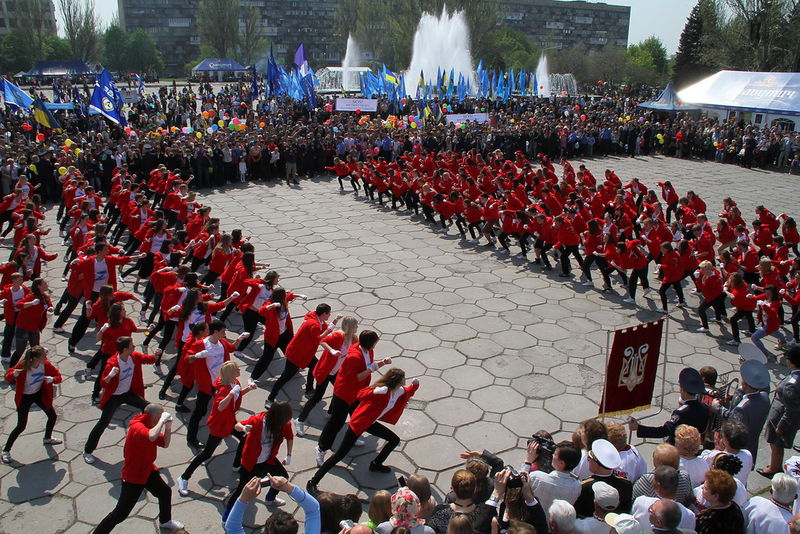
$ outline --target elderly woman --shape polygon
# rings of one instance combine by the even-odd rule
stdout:
[[[695,427],[688,425],[681,425],[676,429],[675,436],[675,445],[680,456],[679,465],[680,470],[686,472],[689,476],[693,488],[700,486],[704,480],[705,474],[709,469],[709,464],[698,455],[702,449],[702,439],[700,433]]]
[[[745,530],[744,518],[740,506],[733,501],[737,488],[736,483],[732,475],[719,469],[711,469],[706,473],[703,485],[703,497],[710,505],[696,515],[696,534],[743,534]]]
[[[410,534],[434,534],[433,528],[425,525],[425,520],[420,517],[422,506],[419,499],[416,494],[407,487],[401,487],[391,496],[391,508],[392,514],[388,521],[379,524],[375,530],[379,534],[390,534],[396,527],[402,527],[409,530]]]

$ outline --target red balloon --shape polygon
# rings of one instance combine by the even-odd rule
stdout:
[[[361,114],[361,110],[360,109],[356,109],[355,112],[357,115]]]
[[[44,134],[40,132],[39,134],[38,132],[36,137],[38,139],[36,140],[41,142],[45,140],[45,138]]]

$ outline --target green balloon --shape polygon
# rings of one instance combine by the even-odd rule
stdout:
[[[236,126],[231,122],[230,124],[229,122],[228,128],[230,131],[234,131]]]

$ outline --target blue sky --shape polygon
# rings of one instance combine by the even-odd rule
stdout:
[[[654,35],[661,38],[670,54],[676,53],[678,45],[679,38],[689,14],[696,3],[696,0],[610,0],[602,3],[631,6],[631,20],[629,38],[629,43],[634,44]],[[105,25],[117,14],[117,0],[96,0],[97,11]]]

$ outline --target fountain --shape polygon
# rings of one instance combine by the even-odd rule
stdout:
[[[359,89],[359,73],[352,68],[359,66],[360,52],[357,43],[350,33],[347,40],[345,57],[342,63],[342,85],[346,91],[354,91]]]
[[[449,78],[452,69],[455,75],[455,83],[458,79],[459,74],[470,80],[471,88],[476,87],[470,50],[470,39],[468,26],[463,12],[448,13],[444,7],[439,17],[425,12],[421,18],[414,36],[411,62],[405,74],[405,84],[407,95],[416,96],[420,72],[422,72],[426,83],[436,82],[438,71],[444,71]]]
[[[535,95],[546,98],[551,96],[551,92],[552,90],[548,63],[546,55],[543,53],[540,57],[535,73],[538,85],[535,89]]]

